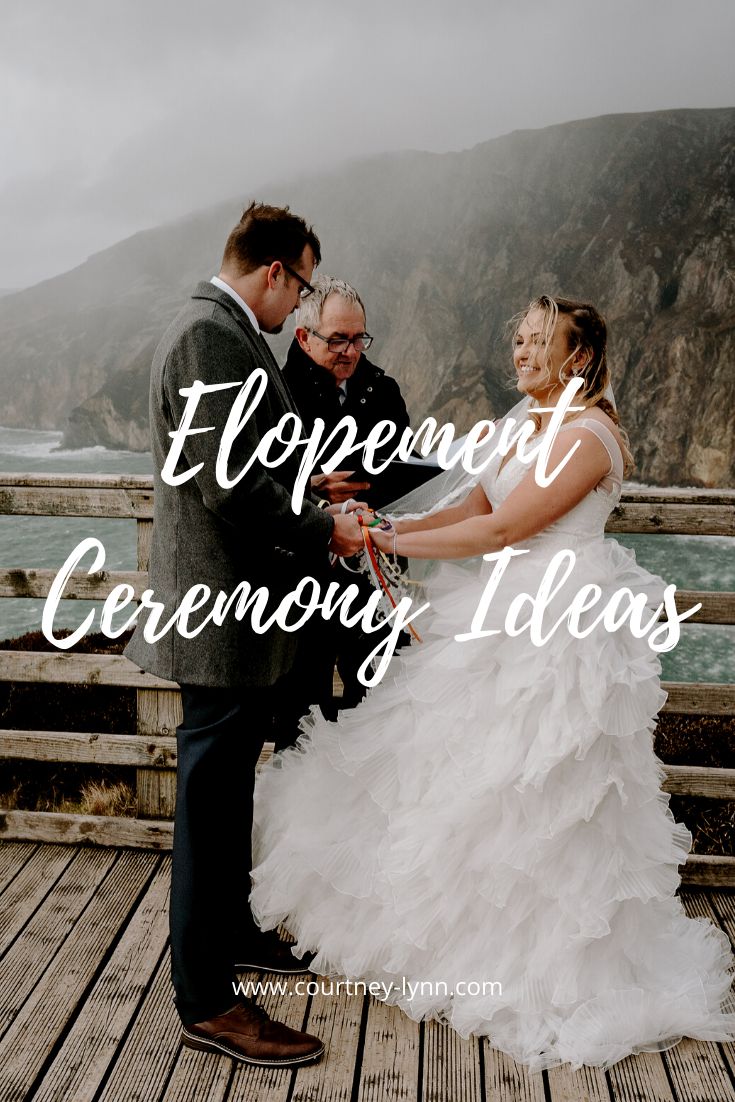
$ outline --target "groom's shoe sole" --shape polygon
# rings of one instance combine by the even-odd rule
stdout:
[[[264,1067],[283,1067],[302,1066],[318,1061],[325,1051],[325,1046],[303,1056],[273,1058],[249,1057],[240,1051],[223,1042],[212,1040],[206,1040],[189,1032],[183,1026],[182,1031],[182,1041],[185,1046],[192,1049],[226,1055],[248,1065]]]
[[[262,963],[250,962],[238,962],[233,965],[234,971],[254,971],[265,974],[286,975],[302,975],[310,973],[310,965],[299,961],[294,958],[294,962],[293,966],[289,965],[281,966],[270,966]]]

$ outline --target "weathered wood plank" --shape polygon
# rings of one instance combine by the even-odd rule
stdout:
[[[413,1101],[417,1095],[419,1056],[419,1025],[406,1016],[399,1008],[370,998],[369,1003],[362,1061],[359,1077],[358,1102],[398,1102],[403,1099]]]
[[[36,849],[36,844],[19,842],[14,843],[6,842],[0,845],[0,893],[2,893],[34,853]]]
[[[669,695],[662,711],[680,714],[727,715],[735,714],[735,684],[710,683],[662,682],[662,687]]]
[[[735,507],[729,504],[673,504],[668,502],[652,503],[636,503],[623,501],[613,511],[605,527],[605,531],[611,533],[677,534],[694,535],[735,535]]]
[[[721,1050],[721,1045],[685,1038],[681,1043],[663,1054],[672,1083],[679,1098],[689,1101],[711,1099],[715,1102],[735,1102],[735,1090],[728,1072],[727,1061]],[[712,893],[685,890],[680,893],[687,916],[707,918],[717,926],[722,925],[711,901]]]
[[[294,1073],[290,1069],[262,1068],[237,1064],[227,1096],[227,1102],[251,1102],[256,1099],[260,1102],[288,1102],[294,1081]],[[297,1030],[304,1030],[309,1001],[307,994],[293,993],[292,997],[280,997],[272,991],[255,996],[255,1001],[264,1007],[271,1017]],[[240,975],[241,981],[260,981],[269,978],[254,972],[247,972]],[[168,1102],[178,1102],[178,1095],[167,1096]],[[301,1076],[308,1069],[304,1068],[298,1070],[297,1076]],[[322,1060],[329,1058],[327,1053]]]
[[[102,489],[132,489],[153,491],[153,475],[113,474],[97,474],[87,473],[83,474],[38,472],[27,473],[19,472],[0,472],[0,488],[39,487],[53,488]]]
[[[88,843],[104,846],[127,847],[158,850],[170,850],[172,846],[173,824],[167,821],[143,820],[125,817],[80,815],[50,812],[8,811],[0,810],[0,838],[16,841],[30,841],[73,844]]]
[[[682,871],[682,881],[684,885],[695,887],[730,888],[735,887],[735,857],[708,855],[689,855]]]
[[[62,945],[117,859],[115,850],[88,850],[78,851],[57,882],[52,892],[46,897],[0,962],[0,1004],[2,1011],[0,1022],[0,1036],[5,1031],[37,984],[44,982],[43,975],[49,963]]]
[[[326,1053],[316,1065],[299,1069],[290,1102],[350,1102],[359,1042],[360,1028],[366,996],[353,990],[348,994],[343,988],[329,987],[338,982],[335,978],[322,977],[317,980],[323,986],[312,998],[305,1030],[323,1039],[326,1046]]]
[[[717,1045],[713,1043],[684,1038],[680,1043],[662,1054],[677,1096],[687,1102],[711,1100],[715,1102],[735,1102],[735,1091],[728,1073],[727,1065]]]
[[[664,1064],[660,1053],[645,1052],[629,1057],[613,1065],[608,1072],[612,1095],[615,1102],[675,1102],[675,1097],[671,1089]]]
[[[424,1026],[424,1054],[420,1097],[426,1102],[448,1102],[454,1100],[465,1102],[484,1102],[482,1088],[482,1066],[481,1043],[477,1037],[464,1039],[447,1025],[429,1021]]]
[[[159,1102],[224,1102],[232,1074],[235,1061],[222,1055],[196,1051],[182,1046],[179,1052],[171,1077]],[[261,1095],[250,1095],[249,1099],[260,1101]]]
[[[735,592],[725,592],[690,590],[677,590],[675,597],[676,608],[679,613],[684,612],[693,607],[698,603],[702,603],[702,608],[688,619],[686,623],[720,624],[727,625],[735,623]],[[665,618],[666,613],[662,612],[661,619]]]
[[[549,1102],[610,1102],[611,1096],[604,1070],[594,1067],[583,1067],[575,1072],[568,1064],[550,1069],[547,1073],[549,1088]]]
[[[168,932],[169,868],[158,868],[140,904],[136,908],[119,942],[95,983],[34,1097],[35,1102],[55,1102],[64,1097],[77,1102],[92,1102],[130,1021],[137,1009],[150,978],[163,953]]]
[[[623,503],[637,503],[641,502],[651,504],[661,502],[669,502],[683,504],[708,504],[735,505],[735,490],[729,488],[663,487],[638,487],[633,484],[626,484],[623,489],[622,498]]]
[[[178,685],[146,673],[122,655],[79,654],[62,652],[32,652],[0,650],[0,681],[15,681],[25,683],[64,683],[98,685],[152,689],[178,690]]]
[[[4,728],[0,733],[0,759],[15,759],[60,762],[77,762],[170,769],[176,765],[177,749],[175,738],[154,734],[144,740],[134,735],[118,735],[102,733],[61,732],[51,731],[25,731]]]
[[[161,1086],[167,1079],[180,1049],[181,1026],[172,997],[169,954],[165,953],[154,974],[152,982],[125,1042],[116,1054],[115,1062],[98,1102],[147,1102],[158,1097]]]
[[[485,1085],[488,1102],[504,1102],[511,1099],[515,1102],[545,1102],[544,1080],[542,1074],[532,1073],[524,1066],[516,1063],[514,1059],[503,1052],[492,1047],[490,1042],[485,1039],[482,1045],[482,1054],[485,1071]]]
[[[4,952],[37,908],[53,888],[55,883],[75,856],[74,851],[62,846],[45,846],[38,849],[24,866],[3,894],[0,912],[0,955]]]
[[[147,745],[150,740],[159,737],[159,732],[175,741],[175,729],[182,721],[182,707],[180,694],[167,691],[138,690],[137,695],[137,736],[143,745]],[[176,774],[172,769],[160,770],[143,768],[136,771],[137,811],[139,818],[173,818],[176,798]]]
[[[139,571],[100,571],[90,574],[80,571],[73,571],[63,591],[63,599],[96,600],[103,600],[116,586],[124,584],[132,586],[137,600],[147,587],[148,581],[147,573]],[[0,569],[0,598],[46,598],[59,571],[42,569],[18,569]]]
[[[667,777],[662,787],[671,794],[699,796],[717,799],[735,799],[735,769],[708,767],[665,765]]]
[[[103,488],[84,489],[72,487],[50,487],[36,486],[15,487],[0,484],[0,515],[27,515],[106,518],[153,518],[153,492],[147,489]]]
[[[75,1013],[109,946],[128,917],[130,910],[160,859],[156,854],[120,853],[113,867],[44,973],[43,982],[36,985],[11,1023],[0,1043],[0,1099],[23,1100],[51,1051]]]

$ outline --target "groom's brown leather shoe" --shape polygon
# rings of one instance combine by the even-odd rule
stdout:
[[[270,1018],[264,1009],[247,1000],[243,1000],[222,1014],[208,1020],[182,1027],[182,1042],[190,1048],[224,1054],[250,1065],[273,1067],[286,1067],[303,1065],[317,1060],[324,1051],[324,1043],[315,1036],[295,1030]]]

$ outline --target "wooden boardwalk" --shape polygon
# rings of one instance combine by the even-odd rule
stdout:
[[[463,1041],[450,1030],[435,1023],[419,1026],[394,1009],[368,998],[320,995],[264,1000],[268,1009],[290,1024],[319,1034],[327,1042],[327,1054],[319,1064],[293,1072],[247,1068],[226,1058],[182,1049],[171,995],[167,947],[167,910],[170,856],[151,852],[22,843],[7,843],[0,848],[0,1101],[5,1102],[335,1102],[389,1102],[406,1099],[427,1102],[604,1102],[621,1099],[654,1102],[735,1102],[735,1046],[685,1041],[666,1053],[630,1057],[607,1073],[589,1068],[576,1074],[563,1068],[532,1076],[479,1040]],[[735,893],[687,891],[684,897],[689,913],[711,916],[735,939]]]

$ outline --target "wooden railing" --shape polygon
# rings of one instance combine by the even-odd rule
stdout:
[[[170,848],[175,797],[176,729],[182,715],[177,685],[142,672],[124,656],[0,650],[0,681],[132,687],[137,691],[137,735],[16,730],[0,730],[0,758],[131,766],[136,769],[137,818],[92,816],[0,809],[0,837],[16,840],[90,842],[105,845]],[[146,587],[153,518],[153,487],[149,477],[33,475],[0,475],[0,514],[134,519],[137,524],[137,571],[74,572],[64,592],[65,599],[104,599],[119,583],[129,583],[138,595]],[[612,533],[735,535],[735,490],[663,490],[627,492],[606,527]],[[669,695],[663,711],[691,715],[735,715],[735,683],[663,683]],[[673,794],[735,800],[735,769],[668,765],[666,787]],[[677,607],[684,610],[701,601],[703,607],[687,622],[735,625],[735,593],[684,591],[677,592]],[[55,570],[0,569],[0,597],[46,597],[55,576]],[[684,874],[687,883],[735,886],[735,857],[691,856]]]

